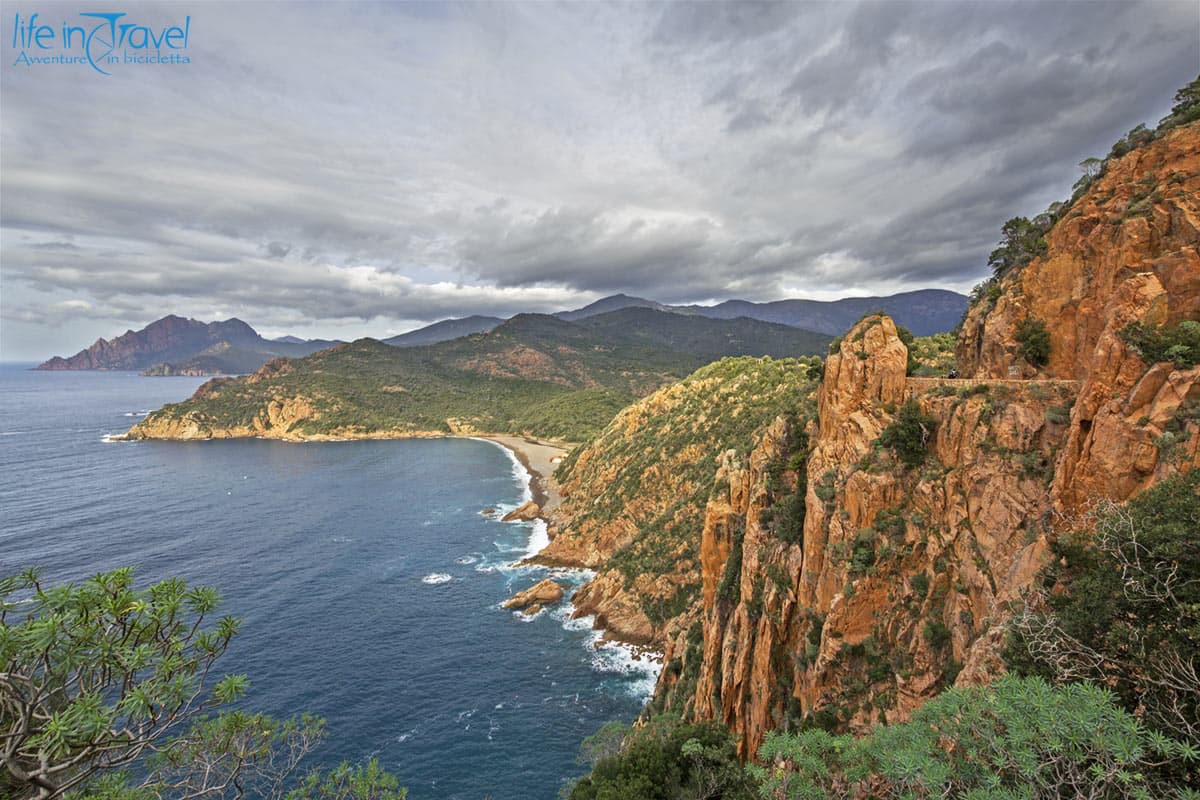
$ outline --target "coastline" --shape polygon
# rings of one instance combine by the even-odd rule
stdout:
[[[500,445],[511,451],[530,475],[530,491],[533,500],[541,510],[540,517],[544,519],[559,505],[561,498],[558,485],[553,475],[557,462],[553,459],[563,457],[568,452],[568,447],[524,437],[500,434],[479,434],[471,437],[491,441]]]
[[[531,549],[518,565],[547,571],[558,582],[568,574],[582,578],[584,587],[596,576],[594,570],[578,565],[542,562],[537,556],[548,543],[548,512],[556,508],[561,499],[558,485],[553,476],[555,464],[551,459],[566,453],[569,448],[520,436],[479,434],[469,437],[492,442],[507,449],[524,468],[529,477],[529,494],[542,510],[534,523],[535,530],[531,538]],[[647,704],[652,697],[663,666],[663,652],[648,644],[627,639],[598,624],[596,614],[581,614],[574,597],[580,586],[568,577],[567,582],[572,587],[561,604],[550,612],[567,629],[590,630],[589,648],[594,669],[598,671],[641,675],[639,694]]]

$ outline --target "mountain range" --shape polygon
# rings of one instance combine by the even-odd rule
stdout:
[[[690,338],[707,356],[772,354],[774,345],[792,341],[786,332],[762,326],[768,324],[803,330],[810,335],[799,353],[811,350],[812,335],[840,335],[867,312],[884,311],[919,336],[948,331],[958,324],[967,306],[966,296],[944,290],[923,290],[884,297],[849,298],[835,301],[789,300],[761,303],[733,300],[712,306],[672,306],[622,294],[606,297],[587,306],[551,315],[566,322],[579,322],[604,317],[593,329],[608,336],[627,333],[650,343],[659,335]],[[140,370],[149,375],[210,375],[251,373],[276,356],[299,357],[339,344],[333,340],[305,340],[290,335],[268,340],[239,318],[210,323],[169,315],[136,332],[131,330],[111,340],[102,339],[71,357],[55,356],[37,367],[42,370]],[[494,330],[506,320],[499,317],[476,315],[458,319],[448,319],[382,340],[386,344],[398,347],[426,346]],[[668,325],[663,317],[638,313],[638,309],[672,317]],[[680,346],[681,338],[667,346]],[[714,325],[706,320],[732,324]],[[623,311],[625,316],[608,316]]]
[[[551,315],[520,314],[488,331],[420,347],[396,347],[368,338],[338,345],[303,358],[270,361],[249,377],[216,379],[202,386],[190,400],[163,408],[149,417],[133,436],[204,439],[251,435],[285,439],[528,431],[575,442],[590,436],[630,402],[725,356],[765,355],[790,364],[793,357],[827,352],[831,336],[752,319],[715,320],[632,306],[570,322]]]

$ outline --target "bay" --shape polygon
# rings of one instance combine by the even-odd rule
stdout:
[[[411,798],[554,798],[564,783],[585,770],[574,760],[580,741],[610,719],[632,720],[652,687],[656,668],[599,639],[585,621],[569,621],[566,604],[531,620],[498,607],[500,600],[548,575],[546,570],[512,566],[530,546],[533,523],[501,523],[480,515],[482,508],[514,508],[528,494],[523,472],[506,451],[487,441],[452,439],[296,444],[262,440],[112,443],[102,437],[124,431],[148,410],[188,397],[203,379],[153,378],[114,372],[37,372],[12,364],[0,366],[0,574],[40,564],[49,582],[75,580],[118,566],[136,564],[141,584],[177,575],[220,589],[225,611],[243,619],[242,631],[218,664],[224,673],[247,672],[252,683],[246,705],[281,717],[309,710],[328,718],[330,737],[313,756],[314,767],[376,757],[409,788]],[[578,585],[580,573],[557,573],[561,580]]]

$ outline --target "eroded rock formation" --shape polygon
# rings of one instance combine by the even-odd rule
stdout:
[[[1050,538],[1078,523],[1078,515],[1097,499],[1123,501],[1171,471],[1199,464],[1200,368],[1182,369],[1173,363],[1146,364],[1120,333],[1131,322],[1168,327],[1200,316],[1200,127],[1193,124],[1109,164],[1107,171],[1049,233],[1047,254],[1002,281],[966,317],[958,349],[964,380],[905,378],[906,351],[890,320],[877,316],[858,323],[827,362],[807,451],[782,417],[764,431],[752,451],[725,453],[706,513],[700,554],[703,588],[698,606],[677,620],[653,707],[680,711],[690,718],[722,720],[735,730],[743,756],[753,755],[768,730],[807,718],[822,725],[857,730],[901,718],[948,685],[986,682],[1002,671],[1003,627],[1013,605],[1044,563]],[[907,469],[878,439],[908,399],[920,407],[928,457],[924,465]],[[1038,367],[1023,358],[1017,330],[1030,317],[1045,323],[1051,344],[1048,362]]]

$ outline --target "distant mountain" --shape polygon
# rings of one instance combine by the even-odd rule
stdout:
[[[386,344],[399,347],[407,347],[433,344],[474,334],[488,332],[504,322],[502,318],[486,316],[474,315],[459,319],[447,319],[427,326],[382,340]]]
[[[236,318],[208,323],[169,314],[138,331],[131,330],[111,340],[99,339],[91,346],[70,357],[56,356],[38,366],[38,370],[144,370],[153,375],[193,375],[238,374],[253,371],[272,358],[282,356],[299,357],[333,346],[336,342],[321,340],[296,340],[292,337],[272,341],[262,337],[248,324]]]
[[[965,295],[943,290],[920,290],[881,297],[848,298],[834,301],[792,299],[760,303],[734,299],[712,306],[688,305],[666,305],[642,298],[619,294],[604,298],[580,309],[561,312],[554,315],[571,322],[627,308],[647,308],[684,315],[695,315],[718,319],[735,319],[741,317],[785,325],[831,335],[842,334],[866,314],[873,311],[882,311],[920,337],[953,330],[961,320],[969,300]]]
[[[834,335],[842,334],[869,312],[882,311],[899,324],[909,328],[916,336],[925,336],[953,330],[961,320],[968,303],[967,296],[944,290],[921,290],[882,297],[847,298],[835,301],[791,300],[757,303],[740,300],[731,300],[711,307],[701,306],[673,307],[678,310],[724,319],[748,317]]]
[[[942,290],[923,290],[882,297],[850,298],[835,301],[789,300],[759,303],[733,299],[713,306],[672,306],[624,294],[610,296],[578,309],[559,312],[551,316],[565,322],[580,322],[636,308],[672,317],[630,315],[595,324],[593,330],[607,336],[640,336],[643,343],[698,355],[773,354],[782,350],[796,355],[814,351],[812,335],[840,335],[868,312],[882,311],[920,337],[952,330],[960,322],[968,301],[964,295]],[[53,357],[37,368],[45,370],[145,370],[154,375],[193,375],[238,374],[253,371],[270,359],[278,356],[301,357],[339,343],[331,340],[305,340],[290,335],[267,340],[238,318],[210,323],[169,315],[136,332],[131,330],[111,340],[102,339],[71,357]],[[491,331],[505,322],[499,317],[475,315],[459,319],[448,319],[382,341],[396,347],[430,345]],[[781,332],[747,325],[752,320],[803,330],[801,338],[790,338]],[[702,318],[729,321],[745,320],[732,327],[708,329],[695,320]],[[668,336],[663,342],[653,341],[652,336]]]
[[[663,311],[674,311],[678,309],[647,299],[620,294],[616,294],[597,301],[582,308],[569,311],[559,312],[553,315],[566,321],[575,321],[602,314],[627,308],[648,308]]]
[[[824,354],[833,338],[828,335],[789,326],[742,317],[730,320],[632,306],[580,319],[574,324],[587,328],[604,339],[667,349],[690,354],[706,360],[715,360],[727,356],[770,356],[779,358]]]

